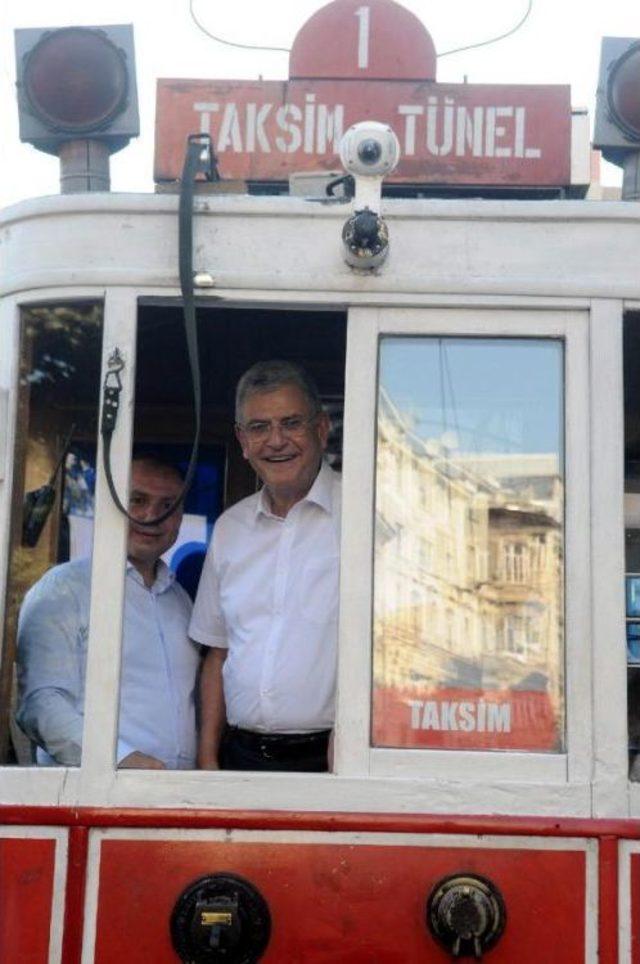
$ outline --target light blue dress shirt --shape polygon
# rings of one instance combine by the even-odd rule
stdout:
[[[168,768],[187,769],[195,766],[196,744],[194,694],[199,655],[187,634],[192,602],[163,561],[159,561],[155,583],[148,588],[135,568],[127,563],[117,762],[136,750],[162,760]],[[19,703],[17,723],[37,745],[37,763],[79,765],[85,700],[84,686],[88,638],[91,573],[90,560],[82,558],[50,569],[26,595],[20,613],[18,632],[18,675]]]

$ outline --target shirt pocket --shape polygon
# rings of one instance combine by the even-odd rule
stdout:
[[[339,580],[339,557],[336,555],[327,559],[310,561],[304,565],[301,575],[300,590],[300,609],[303,617],[315,623],[328,623],[336,619],[338,614]]]

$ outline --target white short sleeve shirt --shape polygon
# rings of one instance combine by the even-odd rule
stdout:
[[[263,490],[232,506],[218,519],[203,570],[190,627],[190,636],[200,644],[229,649],[223,672],[227,717],[229,724],[264,732],[304,732],[333,727],[338,619],[340,512],[340,478],[324,462],[310,491],[284,518],[273,515]]]

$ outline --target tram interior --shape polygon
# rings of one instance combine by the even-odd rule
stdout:
[[[18,614],[24,594],[51,566],[91,552],[102,329],[101,303],[72,303],[25,309],[22,316],[19,432],[16,441],[10,555],[0,686],[0,764],[32,764],[34,749],[14,721],[16,702],[16,641]],[[216,517],[223,509],[256,490],[257,478],[242,457],[234,433],[233,409],[236,383],[241,374],[256,361],[277,357],[298,362],[313,375],[332,422],[327,458],[336,469],[340,469],[347,317],[343,311],[241,307],[202,307],[197,310],[202,386],[202,432],[197,475],[185,505],[185,521],[170,563],[188,592],[195,593],[206,542]],[[137,343],[134,448],[139,451],[151,450],[187,468],[193,436],[193,393],[188,364],[181,305],[147,301],[139,305]],[[52,482],[54,500],[35,545],[26,545],[23,528],[27,495]]]

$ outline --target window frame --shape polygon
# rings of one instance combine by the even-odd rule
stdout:
[[[110,575],[92,601],[92,625],[87,673],[87,698],[93,710],[87,718],[82,767],[36,768],[3,766],[3,803],[156,808],[160,807],[262,809],[267,798],[271,809],[483,813],[624,816],[628,798],[640,813],[640,787],[628,785],[626,771],[626,709],[623,698],[612,707],[610,692],[622,694],[627,648],[611,658],[611,628],[624,627],[623,589],[611,592],[612,581],[623,573],[621,335],[622,302],[611,299],[468,298],[415,297],[410,308],[379,308],[363,298],[349,310],[345,404],[344,506],[337,735],[335,774],[252,774],[250,784],[241,774],[188,771],[118,771],[114,765],[120,652],[119,625],[123,603],[126,522],[113,505],[100,467],[96,484],[96,552],[93,569]],[[370,626],[371,570],[362,571],[372,532],[375,388],[369,365],[375,363],[378,332],[389,333],[567,338],[567,397],[567,561],[585,607],[574,615],[567,637],[568,666],[567,687],[568,752],[554,769],[532,754],[432,751],[421,767],[407,767],[398,751],[382,750],[383,760],[372,760],[366,722],[363,741],[362,705],[368,715],[371,645],[361,628]],[[6,296],[0,309],[5,343],[10,345],[8,385],[12,381],[20,309],[33,302],[94,299],[104,302],[103,365],[115,343],[127,356],[121,411],[114,439],[114,473],[121,496],[125,498],[132,424],[138,302],[151,297],[167,297],[166,289],[116,288],[40,289],[36,298]],[[591,493],[592,543],[608,538],[592,567],[588,531],[579,513],[588,512]],[[9,479],[0,484],[0,516],[11,502]],[[15,425],[15,410],[10,394],[7,447],[10,453]],[[579,478],[585,485],[577,503],[571,496]],[[255,293],[248,299],[235,296],[233,304],[257,303]],[[444,769],[433,764],[445,754],[451,760]],[[113,566],[114,551],[121,549],[122,566]],[[327,294],[315,304],[332,305],[336,300]],[[612,498],[612,484],[619,482],[620,499]],[[112,693],[105,684],[104,670],[114,685]],[[271,307],[282,301],[264,295]],[[580,728],[573,720],[580,707]],[[569,583],[567,601],[575,599]]]
[[[344,505],[341,596],[350,602],[349,612],[342,611],[339,680],[350,680],[349,693],[338,687],[339,772],[353,771],[379,778],[398,777],[443,781],[534,782],[578,787],[589,781],[591,764],[591,662],[584,651],[584,640],[591,640],[590,610],[576,603],[589,598],[590,548],[588,528],[579,522],[590,514],[589,488],[579,481],[589,478],[589,317],[586,311],[556,308],[446,307],[351,309],[349,316],[349,347],[347,357],[345,416]],[[378,369],[378,346],[381,335],[505,338],[562,338],[565,346],[564,398],[565,408],[565,666],[566,752],[557,754],[514,752],[374,748],[370,747],[372,652],[373,548],[377,383],[369,374]]]

